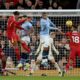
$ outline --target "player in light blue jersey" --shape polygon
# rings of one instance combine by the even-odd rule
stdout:
[[[55,67],[58,71],[60,76],[62,76],[62,72],[58,64],[56,63],[51,51],[53,51],[51,49],[53,48],[51,48],[53,45],[53,39],[51,38],[49,32],[50,34],[50,29],[54,30],[58,30],[58,29],[54,23],[53,24],[49,18],[48,18],[46,13],[42,13],[42,18],[40,20],[40,25],[41,29],[40,34],[40,43],[39,47],[36,52],[36,54],[39,52],[40,52],[38,57],[37,58],[36,64],[39,64],[41,61],[45,63],[45,61],[44,60],[48,61],[49,60],[52,64],[54,64]],[[57,48],[53,47],[55,51],[57,54],[58,56],[59,54],[59,52],[55,49]],[[40,50],[41,51],[39,51],[39,50]],[[46,60],[46,59],[47,59],[47,60]]]
[[[25,44],[29,44],[30,42],[30,36],[29,38],[30,33],[33,33],[34,31],[32,23],[31,25],[31,20],[33,20],[29,17],[28,16],[27,21],[25,21],[22,25],[22,26],[26,31],[27,29],[27,32],[23,30],[21,30],[21,39],[25,42],[27,43]]]
[[[52,23],[50,19],[48,18],[46,13],[44,13],[43,12],[42,17],[40,20],[41,31],[40,32],[40,42],[45,42],[45,45],[48,45],[49,43],[49,38],[50,38],[49,34],[51,29],[53,30],[57,30],[58,28],[55,27],[57,26],[53,23]]]
[[[27,17],[27,21],[25,21],[22,25],[22,26],[26,31],[21,30],[21,33],[20,37],[21,35],[21,40],[27,44],[28,46],[30,42],[30,36],[29,35],[34,32],[34,29],[32,23],[31,25],[31,20],[33,20],[29,17]],[[29,57],[30,53],[26,54],[27,53],[21,46],[21,58],[19,63],[17,67],[17,68],[24,67],[24,71],[25,70],[30,67],[29,62]],[[23,18],[25,18],[24,16]]]

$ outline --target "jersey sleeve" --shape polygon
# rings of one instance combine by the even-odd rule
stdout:
[[[31,23],[28,24],[29,28],[32,28],[33,27]]]
[[[16,24],[16,25],[20,25],[27,20],[25,19],[26,20],[22,20],[16,21],[14,16],[11,16],[11,21],[12,19],[11,24],[11,25]]]
[[[50,25],[54,26],[52,27],[56,27],[56,26],[48,17],[48,19],[50,23]]]

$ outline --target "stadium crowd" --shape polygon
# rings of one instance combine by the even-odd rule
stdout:
[[[64,0],[66,1],[62,0],[0,0],[0,9],[77,9],[75,8],[79,9],[79,0]]]

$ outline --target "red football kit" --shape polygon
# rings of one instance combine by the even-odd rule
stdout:
[[[25,29],[19,26],[26,21],[26,19],[24,20],[17,21],[15,20],[15,16],[10,16],[7,23],[7,35],[8,39],[12,42],[11,43],[15,44],[13,43],[16,42],[20,41],[20,39],[18,35],[16,34],[16,30],[19,29],[23,30]],[[20,60],[20,52],[17,46],[15,49],[14,49],[18,60]],[[30,52],[30,48],[27,46],[25,42],[23,42],[21,43],[24,49],[28,52]]]
[[[15,41],[19,41],[19,38],[17,34],[16,35],[16,30],[19,29],[24,29],[19,26],[24,22],[25,22],[25,20],[21,20],[18,22],[16,21],[14,16],[10,16],[7,23],[7,35],[8,39],[12,42]]]
[[[74,32],[67,32],[66,35],[66,37],[67,35],[70,40],[69,47],[70,45],[70,51],[69,60],[67,66],[68,69],[69,67],[69,61],[72,60],[73,61],[73,65],[71,66],[75,66],[76,58],[76,56],[79,56],[80,59],[80,33],[76,31],[72,31]]]

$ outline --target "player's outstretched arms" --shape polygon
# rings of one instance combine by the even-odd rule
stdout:
[[[57,28],[59,29],[57,29],[59,33],[59,34],[64,35],[66,34],[60,30],[62,29]]]

